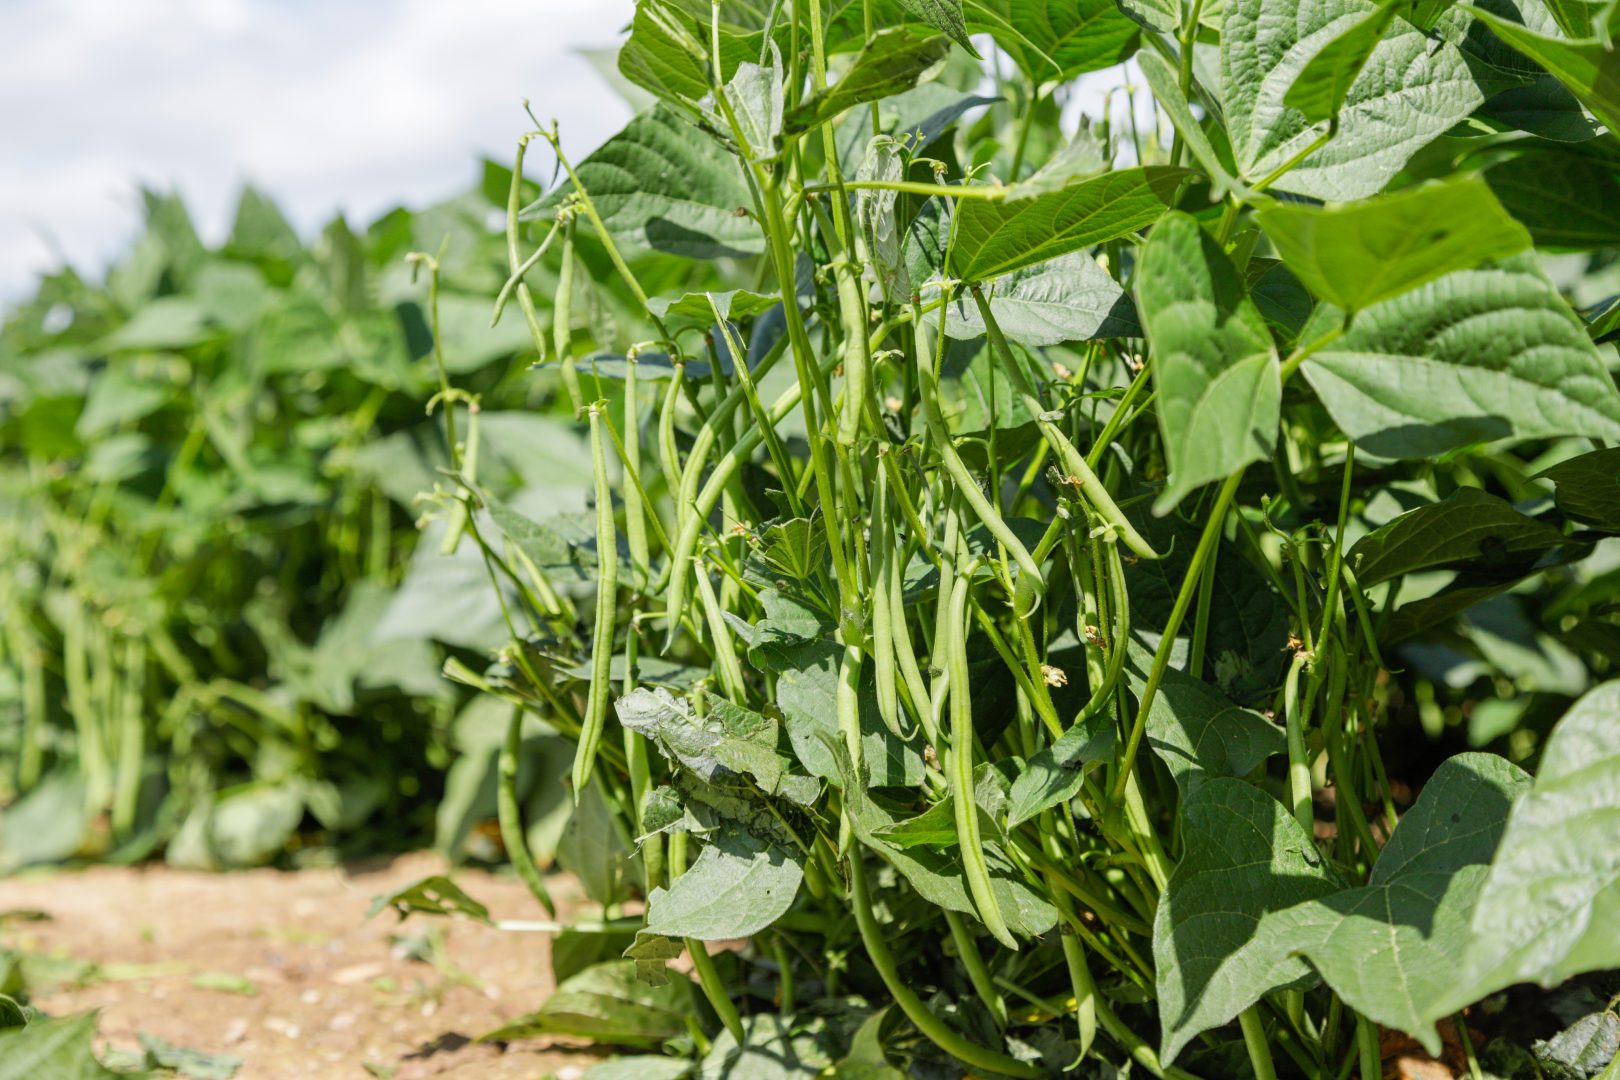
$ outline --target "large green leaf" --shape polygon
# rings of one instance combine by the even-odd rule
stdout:
[[[898,0],[899,6],[931,27],[945,34],[976,58],[980,55],[970,42],[964,18],[962,0]]]
[[[1595,156],[1549,148],[1526,151],[1488,168],[1484,177],[1505,208],[1527,228],[1539,246],[1580,249],[1610,247],[1620,244],[1620,184],[1614,168]]]
[[[536,1012],[481,1037],[483,1041],[505,1041],[549,1035],[564,1035],[587,1039],[604,1045],[655,1048],[665,1040],[686,1031],[686,1020],[691,1008],[691,985],[683,978],[655,985],[637,979],[635,960],[614,960],[593,966],[564,981]]]
[[[1256,218],[1286,264],[1318,297],[1349,311],[1356,311],[1457,270],[1467,269],[1530,247],[1530,234],[1504,210],[1488,185],[1476,177],[1459,177],[1415,187],[1368,201],[1328,209],[1279,202],[1259,210]]]
[[[665,101],[694,104],[710,93],[707,55],[711,39],[707,4],[703,5],[703,19],[678,4],[655,0],[638,0],[627,40],[619,52],[617,62],[619,74]],[[759,59],[761,34],[747,32],[728,23],[719,29],[723,76],[729,79],[740,63]]]
[[[647,932],[674,938],[690,938],[707,941],[746,938],[774,923],[792,905],[805,871],[798,854],[772,840],[759,836],[728,820],[713,833],[705,834],[703,851],[689,869],[666,890],[655,889],[648,899]]]
[[[1514,798],[1530,778],[1508,761],[1490,754],[1463,754],[1445,761],[1404,817],[1377,861],[1368,885],[1302,904],[1267,925],[1266,930],[1303,955],[1350,1007],[1378,1023],[1413,1034],[1433,1055],[1441,1053],[1441,1041],[1433,1023],[1446,1014],[1445,999],[1456,984],[1458,960],[1472,952],[1469,922],[1488,863],[1501,838]]]
[[[92,1012],[60,1020],[37,1019],[23,1027],[0,1029],[0,1080],[109,1080],[118,1075],[101,1064],[95,1056],[92,1041],[96,1031],[99,1014]]]
[[[1411,458],[1435,456],[1478,441],[1571,435],[1620,440],[1620,395],[1578,318],[1529,260],[1516,258],[1496,268],[1456,272],[1358,313],[1344,334],[1304,363],[1305,375],[1341,428],[1366,450],[1384,457]]]
[[[1162,1031],[1161,1058],[1167,1065],[1197,1033],[1225,1024],[1269,992],[1310,982],[1310,970],[1266,929],[1266,922],[1292,906],[1331,894],[1341,887],[1309,836],[1281,802],[1243,781],[1219,777],[1208,779],[1186,798],[1182,812],[1183,856],[1171,876],[1155,917],[1153,946]]]
[[[1002,50],[1036,83],[1067,81],[1086,72],[1107,68],[1126,60],[1137,48],[1137,27],[1112,0],[986,0],[969,6],[968,27],[975,32],[988,32]]]
[[[749,777],[765,794],[783,794],[803,804],[813,800],[819,786],[809,777],[789,775],[783,758],[777,753],[778,722],[719,698],[710,697],[708,716],[700,720],[687,701],[674,697],[666,688],[650,689],[642,687],[616,699],[615,706],[621,725],[652,739],[665,754],[707,781],[726,781],[731,775]]]
[[[1483,22],[1508,45],[1536,62],[1561,82],[1613,132],[1620,132],[1620,52],[1613,51],[1598,41],[1568,41],[1543,34],[1494,13],[1472,5],[1464,5],[1468,11]]]
[[[1008,797],[1008,826],[1014,826],[1059,803],[1074,798],[1083,786],[1088,766],[1111,759],[1116,741],[1115,725],[1109,710],[1100,710],[1084,722],[1075,724],[1050,746],[1034,754],[1012,784]]]
[[[758,253],[764,249],[764,238],[751,213],[753,202],[734,155],[682,119],[672,108],[662,104],[639,116],[580,163],[575,170],[616,243],[627,255],[661,251],[697,259]],[[526,210],[525,216],[537,217],[555,209],[572,186],[566,183]]]
[[[1620,449],[1610,448],[1577,456],[1542,471],[1537,477],[1551,480],[1555,485],[1554,502],[1560,510],[1574,518],[1607,531],[1620,532]]]
[[[1276,188],[1327,199],[1353,200],[1379,192],[1418,150],[1469,115],[1484,99],[1460,50],[1452,44],[1434,41],[1405,20],[1395,19],[1344,96],[1333,140],[1311,153],[1276,182]],[[1351,29],[1376,8],[1367,0],[1331,0],[1303,6],[1292,0],[1234,0],[1226,8],[1221,38],[1221,76],[1228,129],[1241,176],[1252,182],[1265,178],[1308,148],[1327,128],[1327,121],[1311,122],[1301,110],[1285,103],[1288,92],[1320,48]]]
[[[966,281],[982,281],[1135,232],[1159,219],[1173,202],[1186,170],[1161,166],[1149,166],[1115,171],[1074,183],[1055,191],[1022,198],[969,198],[960,200],[955,245],[951,254],[953,274]]]
[[[784,663],[777,673],[776,698],[793,751],[809,774],[831,780],[839,780],[836,763],[825,741],[828,737],[839,738],[837,726],[837,682],[844,649],[835,642],[824,637],[773,650]],[[878,713],[874,681],[866,664],[859,693],[863,764],[871,786],[911,786],[922,783],[924,768],[919,735],[905,742],[890,732]]]
[[[1458,980],[1444,1005],[1457,1008],[1509,984],[1534,981],[1548,987],[1578,973],[1620,966],[1620,843],[1616,843],[1616,822],[1620,820],[1620,681],[1609,681],[1580,698],[1552,732],[1531,789],[1514,804],[1474,912],[1467,978]]]
[[[987,289],[990,306],[999,327],[1008,338],[1030,346],[1044,346],[1091,339],[1137,336],[1141,333],[1132,305],[1122,288],[1086,253],[1074,252],[1016,271],[996,281],[993,291]],[[946,333],[953,338],[974,338],[987,332],[978,307],[971,296],[958,296],[947,313]]]
[[[1394,17],[1399,4],[1390,0],[1383,0],[1374,8],[1361,15],[1330,39],[1305,63],[1284,95],[1284,104],[1300,111],[1306,120],[1313,123],[1330,119],[1336,115]]]
[[[949,52],[950,40],[942,35],[920,39],[906,28],[886,28],[875,33],[857,56],[847,72],[823,92],[812,95],[788,114],[785,123],[788,129],[801,131],[831,120],[851,107],[893,96],[911,88],[941,64]]]
[[[1362,587],[1369,587],[1402,575],[1429,570],[1466,569],[1503,573],[1530,566],[1543,553],[1566,539],[1557,527],[1522,514],[1506,501],[1475,488],[1462,488],[1439,502],[1404,513],[1361,539],[1350,551],[1350,562]]]
[[[1146,719],[1146,741],[1170,772],[1183,796],[1189,796],[1211,777],[1246,777],[1270,757],[1286,750],[1284,731],[1257,712],[1237,706],[1213,686],[1184,672],[1167,668]],[[1132,693],[1139,698],[1145,687],[1145,673],[1151,666],[1151,654],[1133,643],[1125,675]]]
[[[1154,513],[1165,514],[1197,486],[1226,477],[1249,463],[1270,457],[1275,444],[1282,395],[1278,361],[1267,325],[1246,294],[1242,282],[1227,256],[1191,216],[1177,212],[1167,215],[1153,231],[1138,265],[1137,301],[1152,353],[1152,377],[1159,396],[1157,411],[1169,469],[1166,487],[1154,504]]]

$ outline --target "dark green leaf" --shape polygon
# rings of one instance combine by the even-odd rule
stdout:
[[[1366,588],[1401,575],[1434,569],[1472,569],[1505,574],[1517,567],[1528,567],[1544,552],[1564,542],[1564,535],[1555,526],[1526,516],[1501,499],[1474,488],[1462,488],[1440,502],[1406,513],[1364,537],[1351,550],[1349,558],[1360,584]]]
[[[1294,905],[1329,895],[1341,887],[1309,836],[1280,802],[1243,781],[1216,776],[1205,781],[1187,796],[1182,809],[1183,856],[1172,874],[1155,919],[1153,941],[1158,1001],[1162,1025],[1161,1058],[1167,1065],[1198,1033],[1227,1023],[1267,993],[1312,982],[1309,969],[1267,933],[1267,923]]]
[[[1358,16],[1349,26],[1339,31],[1304,64],[1283,96],[1283,104],[1299,110],[1310,123],[1332,119],[1338,112],[1394,17],[1399,4],[1390,0],[1383,0],[1376,8]]]
[[[1613,168],[1582,154],[1548,150],[1524,152],[1489,168],[1483,175],[1507,210],[1525,226],[1540,246],[1581,249],[1611,247],[1620,244],[1620,185]]]
[[[1597,41],[1572,42],[1544,35],[1494,13],[1472,5],[1463,5],[1469,12],[1488,26],[1503,41],[1544,68],[1561,82],[1613,132],[1620,131],[1620,55]]]
[[[1555,485],[1555,503],[1560,510],[1577,520],[1607,531],[1620,532],[1620,449],[1604,449],[1571,458],[1538,473],[1536,477],[1551,480]]]
[[[1529,777],[1509,762],[1489,754],[1464,754],[1447,760],[1426,785],[1419,800],[1403,818],[1377,861],[1368,885],[1298,905],[1265,929],[1304,956],[1349,1006],[1370,1019],[1414,1036],[1433,1054],[1441,1053],[1441,1041],[1433,1023],[1446,1014],[1438,1009],[1457,980],[1457,960],[1472,952],[1469,921],[1488,863],[1501,838],[1513,800],[1529,782]]]
[[[1270,757],[1287,749],[1283,730],[1254,711],[1238,707],[1214,687],[1183,672],[1167,668],[1146,720],[1146,744],[1157,754],[1169,770],[1185,798],[1211,777],[1246,777]],[[1151,665],[1151,654],[1133,643],[1125,675],[1133,694],[1139,697],[1146,685],[1144,674]]]

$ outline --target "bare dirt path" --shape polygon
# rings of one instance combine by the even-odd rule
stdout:
[[[373,867],[287,872],[260,870],[215,875],[161,867],[96,867],[0,881],[0,945],[95,965],[88,972],[69,962],[44,965],[68,981],[35,997],[34,1004],[54,1016],[101,1009],[101,1035],[112,1046],[134,1048],[141,1031],[202,1051],[231,1053],[245,1059],[237,1080],[278,1080],[291,1077],[483,1080],[489,1078],[579,1077],[596,1056],[580,1049],[534,1042],[502,1048],[469,1040],[537,1007],[552,988],[546,935],[508,933],[462,919],[415,918],[402,924],[389,912],[364,921],[373,898],[445,868],[438,857],[419,853]],[[465,870],[455,880],[498,918],[536,918],[537,908],[519,881]],[[553,885],[561,904],[571,899],[567,881]],[[42,911],[48,919],[23,920],[15,912]]]

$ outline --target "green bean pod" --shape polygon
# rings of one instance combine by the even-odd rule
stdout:
[[[607,454],[601,412],[606,404],[598,402],[588,408],[594,465],[596,536],[598,563],[597,591],[591,660],[591,675],[581,733],[572,769],[572,782],[576,803],[591,777],[611,695],[610,677],[616,619],[618,565],[617,560],[617,536],[607,466]]]

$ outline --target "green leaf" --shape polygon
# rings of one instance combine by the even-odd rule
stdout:
[[[1272,455],[1280,413],[1281,389],[1277,356],[1267,325],[1244,291],[1243,284],[1226,255],[1190,215],[1174,211],[1153,230],[1138,266],[1137,301],[1152,353],[1153,381],[1159,395],[1157,411],[1169,469],[1166,487],[1154,504],[1155,514],[1166,514],[1194,489]]]
[[[1592,452],[1569,459],[1542,471],[1535,478],[1551,480],[1555,485],[1554,502],[1563,513],[1605,531],[1620,532],[1620,449],[1611,448]]]
[[[747,938],[771,925],[791,907],[805,872],[797,853],[728,821],[704,838],[703,850],[691,867],[666,890],[654,889],[648,899],[646,932],[673,938],[690,938],[707,941]]]
[[[1219,199],[1224,192],[1240,187],[1215,150],[1179,84],[1179,74],[1163,56],[1151,50],[1138,53],[1137,62],[1159,107],[1165,110],[1175,129],[1212,182],[1211,198]],[[1174,10],[1172,6],[1170,24],[1165,30],[1175,27]],[[1130,0],[1121,0],[1121,6],[1129,10]],[[1144,2],[1142,10],[1150,10]]]
[[[952,273],[965,281],[982,281],[1135,232],[1159,219],[1173,202],[1186,170],[1159,165],[1114,171],[1028,198],[967,198],[959,200],[957,234],[952,255]]]
[[[1538,245],[1559,248],[1585,249],[1610,247],[1620,244],[1620,185],[1613,167],[1584,154],[1550,149],[1526,151],[1490,167],[1483,175],[1506,209],[1527,228]]]
[[[1469,920],[1489,861],[1502,836],[1514,798],[1529,782],[1529,776],[1506,760],[1489,754],[1462,754],[1447,760],[1435,773],[1378,858],[1368,884],[1298,906],[1266,928],[1305,957],[1348,1006],[1380,1024],[1407,1032],[1438,1056],[1442,1043],[1433,1023],[1447,1013],[1437,1007],[1456,984],[1458,960],[1472,953]]]
[[[691,1075],[694,1066],[690,1062],[673,1058],[649,1056],[635,1056],[609,1059],[592,1065],[585,1073],[583,1080],[681,1080]]]
[[[365,918],[372,918],[386,908],[394,910],[402,920],[412,913],[442,915],[462,915],[480,922],[491,923],[487,907],[467,894],[449,878],[441,875],[433,875],[419,880],[393,892],[376,897]]]
[[[1475,177],[1458,177],[1405,189],[1395,194],[1340,207],[1326,208],[1280,203],[1261,208],[1256,218],[1286,264],[1318,297],[1349,311],[1356,311],[1457,270],[1467,269],[1530,247],[1531,235],[1503,209],[1488,184]]]
[[[999,46],[1034,83],[1065,82],[1081,74],[1113,66],[1129,58],[1137,49],[1137,26],[1110,0],[984,0],[969,6],[969,28],[974,32],[989,32]]]
[[[1035,753],[1012,784],[1008,799],[1008,827],[1014,827],[1050,807],[1074,798],[1083,786],[1088,766],[1111,759],[1116,741],[1115,726],[1108,710],[1100,710],[1083,723],[1072,726],[1050,746]]]
[[[824,1022],[816,1019],[786,1018],[767,1012],[746,1018],[740,1046],[729,1030],[718,1034],[700,1064],[699,1080],[811,1080],[828,1075],[833,1062],[826,1045],[828,1032]]]
[[[706,327],[715,322],[715,312],[710,306],[711,296],[722,318],[730,320],[747,320],[763,313],[780,303],[780,297],[775,294],[761,294],[743,290],[732,290],[723,292],[689,292],[676,299],[656,298],[649,299],[648,308],[667,323],[687,323]]]
[[[1620,132],[1620,54],[1610,50],[1598,41],[1572,42],[1545,35],[1471,4],[1463,4],[1463,8],[1486,25],[1505,43],[1534,61],[1559,80],[1613,132]]]
[[[176,1046],[156,1036],[143,1032],[138,1035],[146,1067],[171,1070],[190,1080],[231,1080],[244,1063],[244,1058],[235,1055],[207,1053],[187,1047]]]
[[[946,35],[977,59],[980,55],[971,43],[964,19],[962,0],[898,0],[903,9],[934,29]]]
[[[803,804],[814,799],[818,786],[807,777],[789,775],[784,760],[777,754],[778,722],[710,695],[708,717],[699,721],[688,702],[674,697],[668,690],[640,688],[618,698],[614,705],[622,726],[655,741],[661,751],[707,781],[724,780],[733,775],[750,777],[766,795],[784,794]]]
[[[1578,143],[1587,141],[1602,133],[1603,128],[1580,104],[1564,85],[1550,75],[1541,74],[1522,85],[1513,87],[1491,97],[1477,114],[1481,119],[1527,132],[1557,142]],[[1550,176],[1545,179],[1550,183],[1556,183],[1556,178]],[[1506,198],[1499,190],[1499,197]]]
[[[1272,756],[1286,751],[1286,737],[1281,729],[1256,712],[1237,706],[1216,688],[1181,671],[1167,668],[1146,720],[1146,742],[1166,766],[1185,799],[1211,778],[1247,776]],[[1130,690],[1139,698],[1146,686],[1144,673],[1150,669],[1152,654],[1132,642],[1125,673]]]
[[[1578,318],[1528,259],[1516,259],[1496,268],[1456,272],[1360,312],[1342,336],[1304,362],[1304,373],[1341,429],[1370,453],[1393,458],[1431,457],[1480,441],[1578,435],[1610,440],[1620,439],[1620,395]]]
[[[845,790],[855,814],[855,831],[865,845],[888,861],[924,900],[935,906],[976,917],[975,907],[967,889],[958,846],[942,849],[926,846],[903,848],[885,841],[880,833],[899,824],[897,817],[874,800],[868,792],[857,792],[846,785]],[[986,858],[990,873],[992,891],[1010,931],[1023,937],[1037,937],[1055,926],[1059,913],[1034,889],[992,842],[986,844]]]
[[[1017,270],[998,280],[987,296],[998,325],[1008,338],[1029,346],[1044,346],[1102,338],[1135,337],[1141,333],[1132,305],[1122,288],[1086,253],[1074,252]],[[952,338],[971,339],[987,332],[977,305],[971,296],[957,296],[948,310],[945,332]]]
[[[1615,821],[1620,812],[1620,681],[1611,681],[1594,688],[1576,702],[1550,735],[1533,785],[1514,805],[1471,919],[1473,943],[1465,977],[1457,980],[1443,1005],[1457,1008],[1513,983],[1536,982],[1548,987],[1578,973],[1620,966],[1620,938],[1613,930],[1620,922],[1620,845],[1614,843]]]
[[[703,19],[673,3],[656,0],[638,0],[629,35],[618,55],[618,72],[631,82],[669,103],[693,105],[711,91],[707,59],[710,39],[708,5],[703,5]],[[720,44],[724,77],[729,79],[739,64],[759,58],[761,35],[747,33],[732,25],[721,25]]]
[[[949,54],[950,42],[944,35],[919,39],[906,28],[890,27],[874,33],[843,76],[825,90],[810,96],[786,116],[785,125],[789,130],[803,131],[832,120],[849,108],[895,95],[911,88],[932,74]]]
[[[1452,44],[1434,41],[1402,18],[1393,21],[1344,97],[1336,135],[1277,180],[1276,188],[1324,199],[1351,200],[1379,192],[1419,149],[1467,117],[1484,100],[1461,51]],[[1286,96],[1317,51],[1313,44],[1330,42],[1376,10],[1368,0],[1331,0],[1302,7],[1290,0],[1234,0],[1226,8],[1221,38],[1221,75],[1229,134],[1239,171],[1251,183],[1267,177],[1301,153],[1327,129],[1327,121],[1311,122],[1302,111],[1287,104]]]
[[[1361,586],[1366,588],[1408,573],[1442,569],[1473,569],[1502,574],[1530,566],[1545,551],[1562,543],[1565,538],[1559,528],[1520,513],[1504,500],[1474,488],[1461,488],[1444,500],[1403,514],[1356,542],[1348,556]]]
[[[1183,856],[1172,874],[1155,918],[1153,947],[1162,1030],[1161,1059],[1167,1065],[1198,1033],[1227,1023],[1266,994],[1289,987],[1303,987],[1312,981],[1309,969],[1267,932],[1267,922],[1294,905],[1329,895],[1341,887],[1307,833],[1279,801],[1239,779],[1210,777],[1186,797],[1182,810]]]
[[[626,838],[621,832],[621,821],[614,807],[610,806],[599,785],[590,785],[578,793],[578,800],[558,842],[557,858],[560,864],[578,879],[587,896],[605,906],[619,902],[625,894],[630,861]]]
[[[1306,120],[1313,123],[1330,119],[1338,113],[1352,86],[1361,73],[1394,17],[1399,4],[1393,0],[1382,0],[1376,8],[1360,16],[1346,28],[1339,31],[1306,62],[1283,96],[1284,105],[1300,110]]]
[[[29,1022],[29,1018],[27,1014],[15,999],[6,994],[0,993],[0,1033],[13,1029],[26,1027]]]
[[[535,1013],[480,1037],[480,1041],[508,1041],[552,1035],[565,1035],[613,1046],[655,1048],[665,1040],[685,1032],[691,1008],[691,985],[684,979],[672,980],[658,987],[638,980],[635,960],[614,960],[593,966],[563,982]]]
[[[612,237],[627,257],[656,250],[700,260],[760,253],[765,241],[750,211],[753,203],[735,157],[717,142],[681,119],[670,107],[661,104],[631,120],[627,126],[581,162],[575,170]],[[544,216],[557,208],[572,185],[566,183],[523,212],[528,219]]]
[[[800,517],[772,524],[765,530],[759,555],[771,569],[795,583],[810,582],[821,569],[825,555],[826,539],[824,531],[811,519]]]
[[[777,670],[776,699],[795,755],[809,774],[837,782],[841,779],[824,737],[840,738],[837,725],[837,685],[844,648],[826,636],[794,645],[779,646],[775,650],[784,664]],[[871,665],[864,665],[859,691],[863,762],[869,785],[901,787],[921,784],[924,774],[920,734],[905,742],[890,732],[879,716]]]
[[[61,1020],[38,1019],[24,1027],[0,1029],[0,1080],[109,1080],[118,1075],[105,1067],[96,1058],[92,1043],[98,1020],[98,1013],[91,1012]]]

